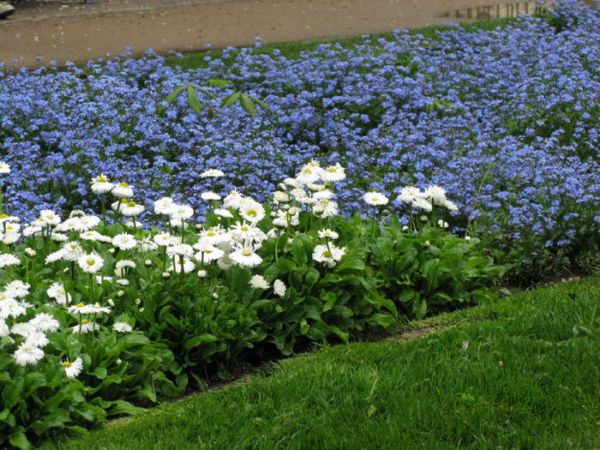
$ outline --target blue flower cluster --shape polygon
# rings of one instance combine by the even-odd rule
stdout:
[[[344,213],[367,212],[360,198],[366,188],[392,195],[407,184],[443,186],[460,207],[454,222],[510,245],[516,244],[533,260],[541,249],[572,248],[584,240],[597,239],[600,226],[600,18],[596,9],[566,0],[552,14],[551,20],[525,17],[500,30],[468,32],[457,26],[440,32],[435,39],[398,31],[389,39],[364,38],[364,42],[349,49],[331,43],[303,53],[296,59],[288,59],[276,51],[266,55],[253,49],[225,50],[222,58],[208,58],[206,68],[188,71],[166,65],[164,59],[150,53],[140,60],[125,56],[117,60],[91,62],[86,67],[47,68],[0,74],[0,138],[2,158],[14,168],[3,189],[11,212],[30,219],[41,208],[90,207],[96,200],[89,190],[89,178],[102,172],[115,181],[126,180],[136,188],[136,200],[147,202],[165,194],[187,201],[201,213],[205,207],[199,195],[213,186],[198,176],[206,168],[219,168],[228,174],[220,187],[224,190],[236,188],[261,200],[283,179],[311,158],[346,166],[349,177],[338,197]],[[252,117],[237,106],[223,109],[218,101],[200,96],[205,106],[199,114],[193,112],[182,95],[172,106],[163,100],[174,88],[186,83],[204,84],[213,77],[231,80],[231,86],[211,88],[219,99],[236,90],[264,99],[271,109]]]

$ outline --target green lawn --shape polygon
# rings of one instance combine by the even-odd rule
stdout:
[[[302,51],[308,51],[315,50],[320,44],[329,43],[336,43],[345,48],[349,48],[364,41],[362,37],[346,37],[344,38],[332,38],[322,40],[267,44],[256,50],[259,54],[272,54],[275,49],[279,50],[283,56],[293,59],[298,57]],[[167,63],[170,65],[178,65],[185,69],[194,69],[208,66],[205,60],[207,56],[218,58],[222,55],[222,50],[209,50],[207,51],[188,53],[181,59],[171,56],[167,57]],[[489,30],[505,26],[515,19],[510,18],[502,18],[498,19],[488,19],[475,21],[460,25],[468,31]],[[427,37],[435,37],[439,31],[447,28],[447,26],[432,26],[428,27],[410,30],[410,33],[423,35]],[[392,33],[382,33],[369,36],[374,41],[380,38],[391,38]]]
[[[540,449],[591,449],[600,447],[600,279],[593,278],[525,293],[489,304],[411,324],[415,327],[440,327],[435,333],[407,342],[402,338],[332,347],[283,361],[270,377],[255,377],[218,390],[192,396],[174,404],[165,405],[136,418],[114,422],[82,439],[59,442],[55,447],[63,449],[235,449],[239,448],[332,449],[388,448],[393,449],[499,448]]]

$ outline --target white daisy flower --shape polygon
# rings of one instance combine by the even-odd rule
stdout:
[[[201,196],[202,200],[207,201],[219,201],[221,200],[221,196],[212,191],[208,191],[201,194]]]
[[[431,185],[426,188],[423,195],[426,199],[430,200],[434,205],[438,205],[443,206],[447,200],[446,195],[446,191],[439,186],[435,185]]]
[[[234,190],[229,193],[224,199],[223,203],[225,208],[238,209],[241,205],[244,199],[244,196],[240,193],[238,191]]]
[[[145,208],[141,205],[132,200],[128,200],[124,202],[122,200],[120,211],[123,216],[130,217],[135,217],[139,215],[143,212]]]
[[[158,246],[167,247],[165,246],[175,245],[181,242],[181,238],[179,237],[172,236],[171,234],[164,232],[165,233],[160,233],[154,236],[153,235],[153,240]]]
[[[276,279],[273,284],[273,289],[274,293],[280,297],[284,297],[287,289],[285,284],[282,280]]]
[[[384,195],[380,193],[376,192],[368,192],[363,195],[363,199],[368,205],[377,206],[382,206],[387,205],[389,201],[387,197]]]
[[[11,317],[16,318],[25,314],[26,310],[25,304],[14,299],[6,297],[0,300],[0,319],[3,320],[7,319]],[[4,296],[4,294],[0,294],[0,297]]]
[[[53,211],[51,210],[41,210],[39,216],[38,221],[43,223],[46,224],[52,225],[56,225],[60,223],[62,219]]]
[[[196,245],[195,248],[199,250],[194,256],[197,261],[203,264],[205,263],[207,264],[219,259],[224,256],[224,251],[212,245],[208,244],[202,245]]]
[[[223,208],[218,208],[213,211],[215,215],[225,218],[232,218],[233,216],[231,212],[227,209]]]
[[[91,189],[93,193],[98,194],[104,194],[110,192],[114,186],[104,174],[102,174],[92,179],[91,184]]]
[[[235,262],[228,256],[230,255],[224,255],[223,257],[217,260],[217,264],[220,269],[224,270],[228,270]]]
[[[36,346],[23,342],[18,348],[13,355],[17,364],[23,366],[30,365],[34,365],[38,362],[44,357],[44,353],[41,349]]]
[[[273,195],[273,199],[274,203],[283,203],[288,202],[290,198],[288,194],[285,192],[280,191],[276,191]]]
[[[249,282],[250,286],[256,289],[261,289],[265,290],[269,288],[270,286],[269,284],[263,276],[259,275],[253,275]]]
[[[170,215],[173,207],[175,203],[172,198],[168,197],[164,197],[154,202],[154,210],[156,214]]]
[[[56,251],[49,254],[47,256],[45,259],[45,264],[49,264],[58,261],[63,260],[65,253],[66,253],[64,249],[63,249]]]
[[[325,171],[317,165],[313,163],[309,163],[304,166],[296,176],[297,180],[304,184],[314,183],[321,180],[321,174]]]
[[[246,198],[241,203],[239,209],[240,215],[246,220],[252,223],[257,223],[265,217],[265,211],[263,206],[259,203],[252,199]]]
[[[9,164],[5,162],[0,162],[0,174],[7,174],[11,173],[11,168]]]
[[[113,330],[114,330],[121,333],[131,332],[133,329],[131,325],[125,322],[115,322],[113,325]]]
[[[254,267],[260,265],[262,261],[262,258],[254,252],[254,249],[247,247],[243,247],[238,249],[229,255],[230,259],[239,265],[247,267]]]
[[[332,244],[326,245],[318,245],[314,248],[312,257],[314,261],[325,264],[329,267],[333,267],[341,260],[345,253],[345,248],[339,248]]]
[[[62,366],[65,371],[67,378],[76,378],[82,371],[83,367],[83,363],[82,359],[78,357],[73,361],[66,360],[61,363]]]
[[[181,256],[192,257],[194,253],[194,248],[188,244],[180,244],[176,244],[172,246],[167,248],[167,255],[172,256]]]
[[[319,217],[324,218],[336,216],[338,213],[338,206],[337,202],[330,200],[325,199],[321,199],[314,204],[313,209],[313,213]]]
[[[29,332],[25,337],[25,344],[36,347],[41,348],[47,345],[49,341],[45,334],[41,332]]]
[[[336,182],[344,180],[346,177],[345,170],[338,162],[336,165],[332,165],[325,168],[321,174],[322,181],[326,182]]]
[[[414,186],[406,186],[401,189],[400,193],[397,198],[397,200],[403,203],[412,204],[418,199],[423,199],[423,194],[420,189]]]
[[[224,177],[225,175],[221,170],[215,169],[208,169],[200,174],[200,178],[213,178]]]
[[[31,288],[30,284],[19,280],[15,280],[5,285],[4,289],[4,293],[9,297],[14,298],[22,298],[28,295]]]
[[[79,259],[84,253],[83,249],[79,243],[75,241],[65,243],[62,247],[63,256],[60,258],[69,261],[75,261]]]
[[[95,326],[94,323],[88,320],[82,320],[80,324],[71,327],[72,332],[75,333],[81,333],[83,334],[94,331]]]
[[[330,229],[323,229],[318,231],[318,237],[322,239],[328,239],[335,240],[339,238],[339,234],[336,232]]]
[[[124,182],[119,182],[121,183],[116,184],[111,191],[111,192],[115,197],[120,198],[129,198],[133,197],[133,189],[128,183]]]
[[[138,243],[134,236],[128,233],[121,233],[114,236],[112,240],[112,245],[121,250],[130,250],[136,247]]]
[[[10,266],[19,265],[21,262],[19,258],[12,254],[0,254],[0,268],[8,267]]]
[[[56,242],[65,242],[68,240],[68,236],[67,235],[56,232],[52,232],[51,235],[51,239]]]
[[[104,264],[104,260],[96,253],[91,253],[89,254],[85,254],[79,257],[77,261],[78,265],[84,272],[88,273],[92,273],[92,274],[97,272],[102,268]]]
[[[187,205],[173,205],[173,206],[169,214],[172,220],[180,221],[189,219],[193,216],[194,212],[193,208]]]
[[[182,273],[189,273],[195,270],[195,266],[193,262],[187,258],[183,257],[183,265],[180,258],[175,258],[174,262],[169,265],[168,269],[169,272]]]
[[[71,296],[66,291],[64,287],[61,283],[55,282],[46,291],[48,296],[53,299],[58,303],[63,305],[71,302]]]

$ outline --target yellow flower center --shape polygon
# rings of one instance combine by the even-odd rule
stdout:
[[[122,187],[129,187],[129,184],[126,182],[121,182],[118,184]]]
[[[242,255],[248,257],[253,255],[253,251],[249,249],[243,249],[241,253]]]
[[[5,219],[9,217],[8,214],[3,213],[1,214],[0,215],[0,219]]]
[[[258,214],[259,213],[255,210],[251,209],[247,211],[246,214],[251,217],[256,217]]]
[[[86,305],[82,303],[79,303],[75,306],[78,308],[82,308]]]
[[[329,250],[325,250],[323,253],[323,256],[326,258],[332,258],[332,254]]]
[[[62,365],[64,368],[68,368],[72,366],[72,362],[67,360],[62,363]]]
[[[87,258],[89,259],[86,259],[86,264],[89,266],[93,266],[95,263],[96,262],[95,259],[91,258]]]

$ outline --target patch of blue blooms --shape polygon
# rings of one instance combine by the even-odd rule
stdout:
[[[89,178],[104,172],[113,181],[127,181],[136,188],[136,199],[147,204],[165,194],[190,203],[200,215],[206,207],[199,194],[214,187],[198,175],[207,168],[219,168],[227,174],[220,187],[224,192],[234,188],[263,200],[279,181],[313,157],[325,163],[343,163],[349,175],[338,197],[343,213],[369,213],[360,198],[366,187],[392,195],[405,185],[441,184],[460,207],[453,222],[494,240],[508,249],[517,247],[526,260],[534,261],[543,248],[556,252],[571,251],[583,242],[598,241],[600,225],[600,18],[596,9],[566,0],[547,18],[523,18],[497,30],[468,32],[456,25],[438,33],[437,39],[396,31],[391,39],[368,39],[349,49],[330,43],[290,60],[276,51],[264,55],[254,49],[226,49],[221,58],[207,57],[206,68],[187,71],[167,65],[162,57],[149,53],[142,59],[127,57],[60,69],[52,67],[0,74],[0,141],[2,157],[14,169],[3,185],[9,212],[30,220],[40,209],[86,208],[98,200],[89,192]],[[271,107],[252,118],[238,106],[223,108],[217,100],[200,96],[205,106],[199,114],[193,112],[182,95],[170,106],[164,98],[177,87],[188,82],[203,85],[213,77],[232,81],[230,86],[210,88],[219,99],[234,91],[243,91],[262,99]]]

